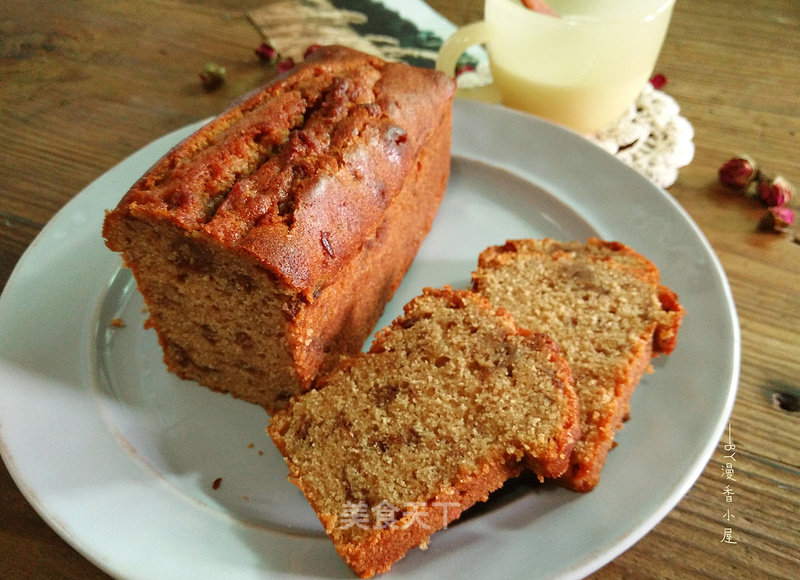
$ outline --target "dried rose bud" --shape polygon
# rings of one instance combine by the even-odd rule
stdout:
[[[782,177],[775,177],[774,179],[766,178],[762,178],[758,184],[757,191],[760,201],[769,207],[782,206],[788,204],[791,200],[793,196],[793,190],[791,184]]]
[[[277,68],[279,75],[289,70],[295,66],[294,58],[288,57],[281,60],[278,64]]]
[[[650,80],[651,85],[656,89],[659,90],[666,86],[668,82],[668,78],[664,75],[659,73],[653,76]]]
[[[730,187],[738,189],[746,189],[758,176],[758,169],[755,161],[750,157],[746,155],[740,155],[727,161],[719,170],[719,178],[722,183]]]
[[[320,47],[321,49],[321,45],[317,44],[313,44],[309,46],[308,46],[303,55],[304,59],[309,58],[307,57],[316,52]]]
[[[769,208],[767,212],[762,219],[760,223],[760,229],[769,230],[785,231],[792,227],[795,221],[795,214],[792,209],[784,206],[775,206]]]
[[[226,70],[223,66],[212,63],[207,63],[199,74],[203,86],[208,90],[213,90],[220,86],[225,82],[226,74]]]
[[[277,61],[278,57],[278,53],[276,49],[270,44],[266,42],[262,42],[259,46],[255,51],[255,53],[262,62],[271,63]]]

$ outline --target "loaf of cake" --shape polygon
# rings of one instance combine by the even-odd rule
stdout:
[[[441,73],[384,61],[350,49],[325,46],[267,86],[247,96],[171,150],[144,175],[105,218],[103,233],[109,248],[120,253],[132,271],[149,311],[148,325],[156,330],[168,369],[179,376],[260,405],[270,412],[285,406],[291,396],[308,389],[318,375],[332,369],[341,355],[360,351],[430,228],[445,190],[449,172],[453,82]]]
[[[628,418],[631,397],[644,372],[649,371],[652,357],[673,352],[684,311],[675,293],[660,283],[660,275],[653,263],[624,244],[591,239],[585,245],[577,242],[563,243],[546,239],[510,241],[503,246],[489,248],[480,255],[478,267],[473,274],[473,289],[486,296],[494,306],[507,309],[522,327],[551,336],[559,345],[572,370],[580,409],[582,437],[573,450],[570,467],[560,480],[563,485],[577,491],[589,491],[595,487],[618,428]]]
[[[292,481],[301,489],[316,512],[340,555],[355,573],[363,577],[386,571],[413,546],[426,547],[430,536],[527,467],[541,478],[558,477],[567,467],[572,446],[578,435],[579,421],[570,371],[551,338],[519,328],[506,313],[493,309],[486,299],[466,290],[427,289],[405,307],[404,314],[377,335],[369,351],[347,359],[314,389],[294,399],[288,408],[271,416],[268,432],[286,460]]]

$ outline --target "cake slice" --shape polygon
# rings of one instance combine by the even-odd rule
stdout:
[[[618,427],[628,418],[631,397],[644,372],[649,371],[652,357],[673,352],[684,311],[675,293],[660,284],[659,270],[648,260],[624,244],[591,239],[586,245],[577,242],[563,243],[545,239],[508,241],[504,246],[490,247],[480,255],[478,267],[473,274],[473,289],[486,296],[494,306],[508,310],[518,324],[535,332],[546,333],[557,341],[572,370],[580,409],[582,437],[573,450],[569,469],[560,480],[562,484],[577,491],[588,491],[595,488]]]
[[[267,430],[289,465],[290,479],[304,492],[341,556],[353,571],[364,578],[384,571],[414,546],[426,546],[429,537],[526,467],[534,471],[540,478],[560,476],[567,467],[570,452],[578,433],[578,416],[570,371],[551,338],[519,328],[506,313],[494,310],[485,299],[469,291],[446,290],[427,289],[405,307],[405,313],[378,334],[369,351],[346,360],[315,389],[294,399],[288,408],[272,416]]]
[[[317,376],[333,368],[341,355],[360,351],[428,232],[445,191],[449,173],[453,82],[441,73],[382,60],[351,49],[333,46],[315,50],[304,62],[248,96],[175,147],[139,179],[104,221],[103,234],[109,248],[120,253],[132,272],[149,311],[148,325],[156,330],[168,369],[181,377],[263,406],[269,413],[286,405],[290,397],[309,388]]]

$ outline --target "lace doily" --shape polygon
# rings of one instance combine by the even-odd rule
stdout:
[[[679,169],[689,164],[695,155],[694,130],[690,122],[680,115],[680,107],[674,98],[655,88],[648,83],[635,103],[631,105],[630,110],[618,123],[587,138],[614,155],[629,166],[650,179],[662,187],[669,187],[676,181]]]

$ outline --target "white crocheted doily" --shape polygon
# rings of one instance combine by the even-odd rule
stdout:
[[[648,83],[635,103],[631,105],[630,110],[617,124],[587,137],[631,167],[664,188],[671,186],[676,181],[679,169],[689,164],[695,155],[694,130],[690,122],[680,115],[680,107],[674,98],[655,88]]]
[[[671,186],[676,181],[679,169],[689,164],[694,156],[694,130],[690,122],[680,115],[680,108],[675,99],[647,83],[641,94],[625,115],[615,124],[597,133],[585,137],[590,140],[663,188]],[[477,88],[491,83],[491,73],[487,64],[480,63],[475,71],[466,72],[458,77],[459,88]]]

